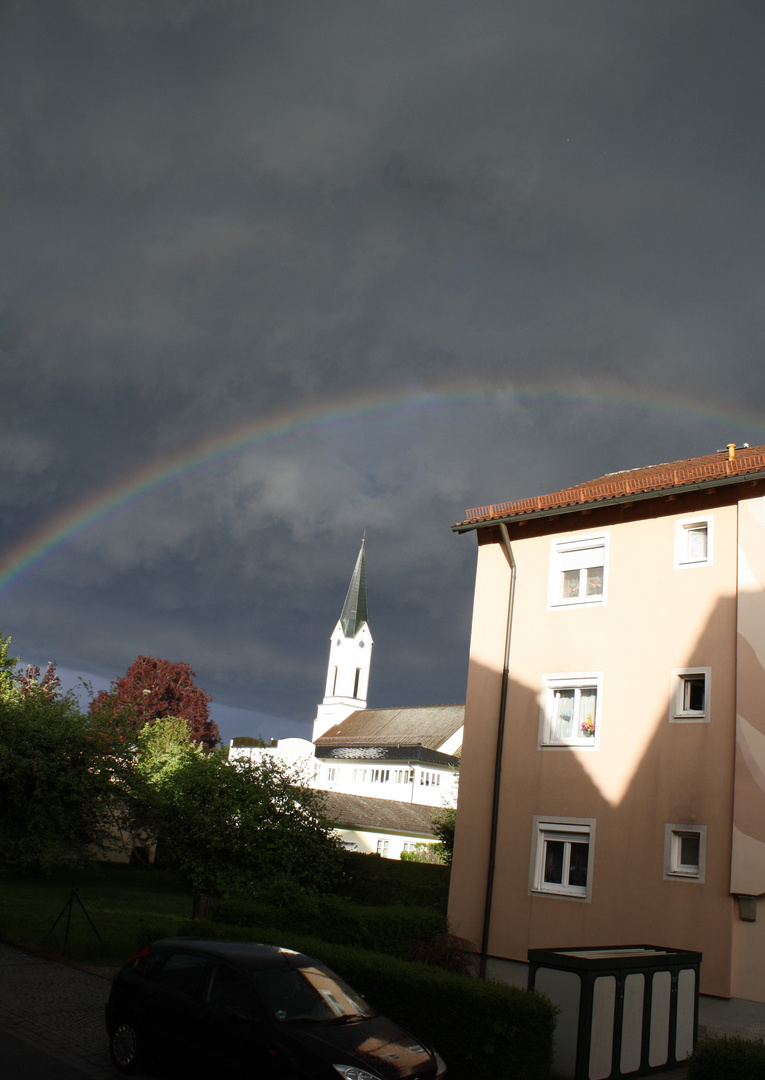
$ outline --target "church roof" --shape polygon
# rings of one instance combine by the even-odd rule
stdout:
[[[368,709],[355,711],[341,723],[332,727],[316,740],[316,746],[404,746],[421,745],[437,751],[464,723],[464,704],[384,709]]]
[[[341,625],[345,637],[354,637],[363,624],[368,622],[366,581],[365,572],[365,555],[364,540],[361,545],[340,618]]]
[[[380,829],[429,836],[433,834],[432,817],[437,808],[398,801],[373,798],[336,792],[323,792],[327,817],[339,827]]]

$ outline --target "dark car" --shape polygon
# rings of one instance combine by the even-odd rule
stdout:
[[[350,1080],[442,1080],[448,1073],[440,1056],[394,1022],[374,1012],[364,999],[324,964],[304,954],[268,945],[178,939],[159,940],[139,953],[116,975],[106,1008],[106,1022],[113,1064],[123,1073],[135,1072],[154,1058],[214,1071],[214,1075],[236,1075],[261,1080],[337,1080],[338,1076]]]

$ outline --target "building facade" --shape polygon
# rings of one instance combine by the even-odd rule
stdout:
[[[454,529],[477,534],[478,554],[459,797],[449,913],[453,931],[477,943],[488,971],[525,985],[528,949],[653,944],[702,952],[701,993],[765,1003],[765,589],[765,448],[731,447],[719,454],[612,475],[548,496],[478,508]]]

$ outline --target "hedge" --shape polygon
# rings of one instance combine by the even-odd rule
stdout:
[[[426,908],[397,906],[369,907],[350,903],[332,895],[320,896],[306,894],[291,897],[289,903],[282,906],[255,901],[223,900],[216,902],[212,912],[213,921],[243,927],[266,927],[291,933],[298,926],[302,934],[324,941],[345,944],[405,958],[420,943],[448,932],[448,922],[445,914]]]
[[[493,1080],[548,1080],[552,1058],[556,1009],[545,996],[498,982],[482,981],[393,957],[270,928],[247,929],[210,921],[191,921],[182,925],[179,933],[207,939],[253,941],[282,945],[321,959],[367,997],[376,1010],[396,1020],[422,1040],[436,1046],[448,1064],[450,1080],[469,1080],[491,1076]],[[152,935],[161,928],[151,927]]]
[[[720,1037],[707,1039],[699,1042],[688,1064],[688,1080],[765,1080],[765,1043],[758,1041],[751,1041],[738,1037]]]
[[[429,907],[445,913],[447,909],[451,868],[445,865],[425,864],[386,859],[379,856],[355,852],[345,852],[344,857],[344,876],[341,888],[344,896],[360,904],[373,906],[401,904]]]

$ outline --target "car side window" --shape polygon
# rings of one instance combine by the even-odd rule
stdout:
[[[147,949],[144,953],[140,954],[132,964],[132,969],[135,974],[144,978],[152,978],[152,971],[161,963],[164,958],[163,954],[150,954]]]
[[[229,1014],[252,1017],[256,1015],[253,990],[247,980],[241,973],[226,965],[216,964],[213,968],[207,987],[206,996],[207,1004],[212,1008]]]
[[[206,957],[181,952],[168,955],[166,961],[152,973],[153,981],[164,988],[185,996],[192,997],[197,993],[207,962]]]

